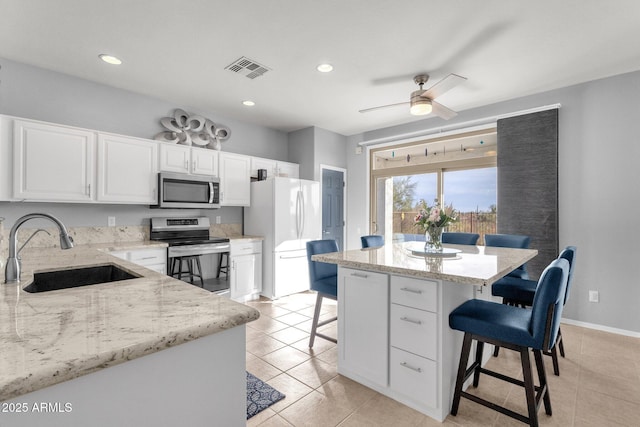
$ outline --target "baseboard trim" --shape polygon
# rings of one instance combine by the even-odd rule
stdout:
[[[640,332],[631,331],[617,328],[614,328],[597,324],[569,319],[564,318],[560,321],[563,323],[587,328],[616,334],[638,338],[640,338]]]

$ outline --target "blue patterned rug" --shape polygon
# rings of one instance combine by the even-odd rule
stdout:
[[[246,408],[247,418],[248,419],[285,397],[286,396],[248,372],[246,372],[247,386],[247,404]]]

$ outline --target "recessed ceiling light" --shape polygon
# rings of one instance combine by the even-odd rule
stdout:
[[[122,61],[118,58],[114,56],[106,54],[100,54],[99,57],[101,60],[109,64],[114,65],[118,65],[122,64]]]
[[[326,73],[330,72],[333,70],[333,66],[332,65],[327,63],[324,63],[317,66],[317,70],[321,72]]]
[[[244,104],[242,105],[249,106],[255,106],[255,102],[250,100],[246,100],[242,102]]]

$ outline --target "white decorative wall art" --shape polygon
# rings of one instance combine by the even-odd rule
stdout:
[[[179,144],[184,145],[192,145],[219,150],[221,149],[221,143],[230,138],[231,132],[228,127],[215,124],[212,120],[203,117],[199,115],[190,115],[182,109],[175,109],[173,117],[165,117],[160,120],[161,124],[166,130],[155,135],[154,139],[159,141]]]

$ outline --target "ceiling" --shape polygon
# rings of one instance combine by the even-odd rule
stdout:
[[[640,69],[640,51],[632,46],[640,37],[640,3],[636,0],[542,0],[534,2],[494,0],[397,0],[393,1],[371,0],[183,0],[0,0],[0,57],[29,64],[163,99],[183,108],[211,113],[285,131],[316,126],[346,135],[423,119],[409,115],[408,107],[395,107],[363,114],[357,110],[380,105],[408,101],[410,92],[416,89],[412,76],[425,72],[432,76],[425,88],[453,72],[469,79],[436,100],[458,111]],[[242,55],[271,69],[253,80],[224,69]],[[102,52],[120,57],[124,64],[110,67],[97,58]],[[326,74],[316,71],[317,64],[331,62],[335,71]],[[240,102],[249,99],[257,104],[248,108]],[[443,120],[437,117],[430,119],[439,125]]]

